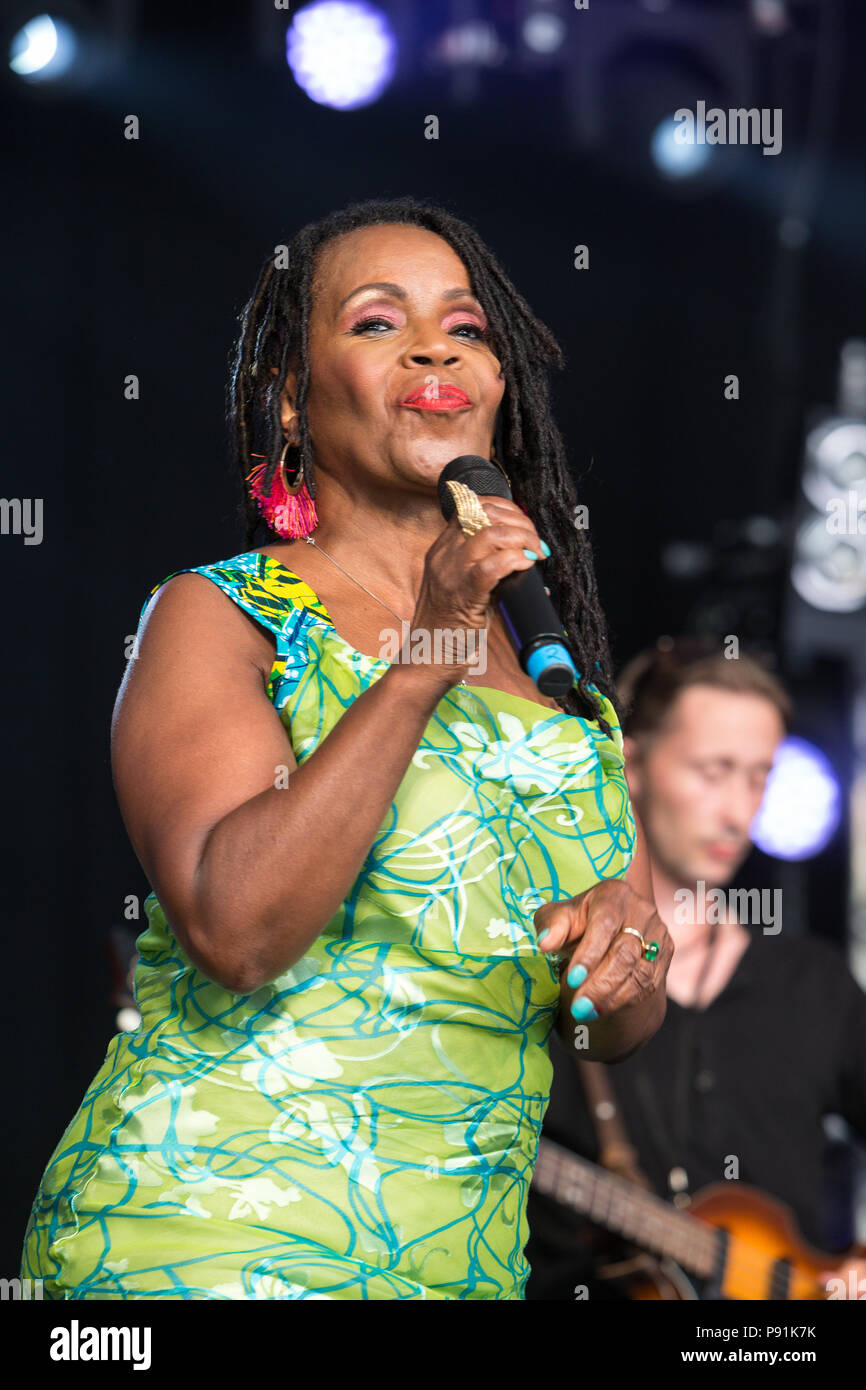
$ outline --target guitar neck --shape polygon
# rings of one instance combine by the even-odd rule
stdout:
[[[532,1182],[535,1188],[587,1217],[594,1223],[624,1236],[643,1248],[658,1255],[669,1256],[684,1269],[703,1278],[711,1278],[724,1258],[724,1233],[691,1215],[675,1209],[658,1197],[576,1155],[552,1141],[541,1138]]]

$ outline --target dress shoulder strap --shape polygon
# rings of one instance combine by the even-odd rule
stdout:
[[[183,567],[173,571],[152,587],[141,608],[139,622],[152,598],[161,587],[177,574],[189,572],[199,573],[211,580],[242,608],[276,635],[282,634],[290,620],[298,616],[297,609],[306,612],[326,623],[330,623],[329,614],[312,589],[298,576],[270,556],[251,551],[224,560],[204,565]]]
[[[309,640],[312,629],[333,628],[330,615],[313,590],[296,574],[271,557],[252,550],[216,563],[183,567],[173,571],[152,588],[140,609],[139,630],[146,608],[157,591],[175,575],[190,572],[199,573],[213,582],[244,610],[273,634],[276,642],[275,660],[268,680],[267,693],[279,712],[291,698],[309,668],[311,657]]]

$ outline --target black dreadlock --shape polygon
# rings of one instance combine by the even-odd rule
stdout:
[[[579,672],[579,683],[559,701],[565,712],[593,719],[611,736],[590,683],[606,694],[619,712],[604,616],[598,600],[591,545],[585,529],[575,526],[577,499],[563,442],[551,412],[548,368],[565,366],[563,354],[550,329],[535,317],[477,231],[439,206],[408,197],[358,202],[303,227],[292,240],[264,260],[252,295],[239,316],[239,330],[231,355],[227,410],[231,454],[244,486],[240,514],[246,525],[246,546],[253,549],[280,538],[268,529],[245,482],[255,451],[269,460],[264,482],[269,489],[283,450],[280,401],[290,363],[296,354],[298,373],[295,407],[299,426],[299,463],[286,466],[291,479],[301,462],[310,495],[315,497],[314,453],[305,413],[311,372],[308,345],[311,302],[318,252],[327,242],[363,226],[403,223],[428,229],[449,243],[466,267],[472,289],[487,314],[490,344],[499,360],[506,384],[496,434],[498,457],[510,478],[514,500],[524,507],[552,552],[544,563],[544,578],[567,635]]]

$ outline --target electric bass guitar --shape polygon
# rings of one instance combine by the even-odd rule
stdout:
[[[712,1184],[691,1198],[688,1209],[680,1208],[579,1156],[548,1139],[541,1138],[532,1187],[582,1215],[596,1225],[625,1237],[632,1245],[657,1257],[655,1261],[633,1259],[611,1268],[611,1276],[629,1279],[629,1297],[680,1299],[708,1297],[698,1292],[688,1275],[713,1289],[711,1297],[733,1300],[819,1300],[828,1296],[818,1273],[840,1266],[845,1256],[824,1253],[804,1241],[788,1208],[756,1189],[737,1182]]]

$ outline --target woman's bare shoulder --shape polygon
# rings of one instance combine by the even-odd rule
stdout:
[[[224,668],[233,661],[252,662],[267,679],[274,659],[275,639],[267,629],[230,598],[228,594],[204,574],[185,570],[164,582],[151,597],[143,613],[138,633],[137,657],[154,666],[179,660],[192,670],[199,661],[203,670],[213,670],[215,664]]]

